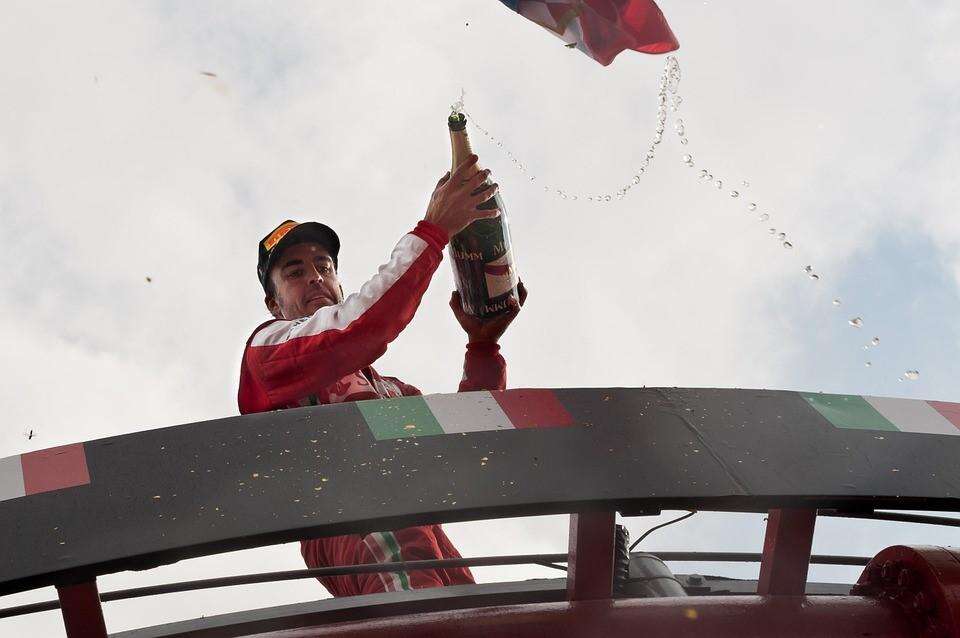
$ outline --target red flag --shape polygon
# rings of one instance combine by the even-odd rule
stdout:
[[[678,49],[679,44],[657,4],[652,0],[500,0],[505,4],[525,17],[549,30],[573,47],[578,48],[605,66],[610,64],[621,51],[628,49],[650,54],[666,53]]]

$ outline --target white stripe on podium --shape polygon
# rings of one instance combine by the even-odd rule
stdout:
[[[863,396],[865,400],[884,417],[902,432],[934,434],[960,436],[960,429],[955,426],[925,401],[895,398]]]
[[[22,471],[21,459],[20,455],[3,458],[0,458],[0,501],[2,501],[25,496],[25,489]]]
[[[427,395],[423,397],[430,410],[446,434],[492,430],[514,429],[514,426],[499,404],[488,391],[483,391],[452,394]]]

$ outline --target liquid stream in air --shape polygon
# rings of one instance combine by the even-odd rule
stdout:
[[[678,59],[672,55],[667,57],[664,69],[660,77],[657,98],[658,104],[656,126],[648,148],[634,174],[615,192],[583,195],[563,188],[543,185],[543,191],[565,200],[591,202],[601,204],[624,198],[631,189],[639,184],[663,139],[667,124],[668,112],[679,113],[683,99],[679,92],[681,73]],[[726,189],[724,179],[701,167],[697,179],[733,200],[744,201],[743,209],[748,213],[756,214],[756,220],[765,225],[772,220],[772,213],[761,209],[760,204],[745,195],[750,186],[749,180],[742,180],[738,183],[728,180]],[[538,178],[528,170],[527,166],[486,129],[482,127],[474,117],[464,109],[464,91],[452,108],[454,112],[463,112],[473,127],[506,155],[513,165],[526,176],[529,183],[536,183]],[[689,147],[690,142],[686,132],[686,125],[682,118],[677,117],[673,123],[673,129],[683,149],[680,159],[685,166],[693,168],[697,165]],[[787,251],[792,251],[795,245],[786,232],[770,226],[767,233]],[[820,282],[823,276],[810,265],[806,265],[803,269],[805,276],[813,282]],[[864,318],[854,314],[846,320],[852,329],[862,329],[865,325]],[[919,370],[911,369],[906,371],[896,380],[918,380],[920,375]],[[879,347],[880,338],[875,336],[862,346],[864,351]],[[842,307],[842,298],[836,295],[830,304],[835,308]],[[872,367],[871,361],[865,361],[865,367]]]

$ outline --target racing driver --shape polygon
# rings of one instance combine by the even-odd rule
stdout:
[[[285,221],[271,232],[259,244],[258,277],[265,293],[265,303],[274,319],[259,326],[248,339],[242,362],[238,399],[241,414],[320,404],[419,395],[420,390],[393,377],[382,376],[371,366],[411,320],[442,258],[442,251],[452,236],[477,219],[495,216],[499,211],[476,208],[496,193],[497,184],[484,185],[491,171],[478,169],[476,155],[471,155],[465,162],[440,179],[430,199],[424,219],[396,245],[388,261],[358,292],[344,297],[337,275],[339,240],[335,232],[321,223]],[[301,553],[308,567],[451,558],[461,557],[439,525],[428,525],[383,532],[301,540]],[[468,337],[460,391],[505,389],[506,366],[497,341],[521,308],[514,300],[508,313],[482,323],[464,312],[456,291],[449,304]],[[374,574],[358,574],[318,578],[334,597],[475,582],[468,568],[457,568]],[[521,304],[527,295],[520,283]]]

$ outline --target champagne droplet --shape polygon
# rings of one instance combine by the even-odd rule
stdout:
[[[764,214],[761,214],[759,219],[763,222],[769,220],[770,216],[770,215],[766,213],[762,213]]]
[[[809,276],[810,279],[816,281],[817,281],[821,278],[820,277],[818,274],[814,273],[810,273]]]
[[[611,201],[612,197],[610,195],[606,195],[603,200],[608,202]]]
[[[757,208],[757,204],[755,203],[749,203],[747,207],[748,211],[752,212],[756,210]]]
[[[744,188],[748,188],[750,187],[750,183],[746,180],[743,180],[742,183],[742,187]]]
[[[808,265],[804,267],[804,271],[809,274],[810,273],[813,271],[812,266]]]
[[[681,137],[680,143],[683,145],[687,145],[688,143],[688,139],[684,137],[682,139]]]
[[[738,191],[734,190],[733,190],[731,191],[730,192],[730,196],[731,198],[735,198],[739,197],[740,193]]]
[[[693,159],[692,155],[687,154],[682,156],[682,161],[685,163],[691,166],[693,165]]]
[[[865,362],[865,367],[871,367],[872,365],[870,361],[866,361],[868,362]]]
[[[834,300],[833,298],[832,304],[835,306],[840,306],[842,302],[841,301],[839,298],[835,298]]]
[[[715,183],[714,183],[717,189],[722,189],[723,183],[722,185],[722,180],[716,180]]]
[[[778,235],[778,239],[781,240],[781,241],[786,239],[786,235],[784,232],[780,232]]]
[[[848,320],[849,325],[856,328],[861,328],[863,325],[863,320],[859,317],[855,317]]]
[[[776,229],[774,228],[769,228],[769,232],[771,235],[775,235],[776,233]]]
[[[880,341],[879,337],[874,337],[871,341],[871,345],[874,346],[878,346],[880,342]]]
[[[783,248],[788,249],[792,249],[793,247],[792,243],[788,242],[789,241],[784,241],[782,244]]]
[[[907,370],[904,374],[905,377],[910,380],[917,380],[920,375],[919,371],[915,370]]]

